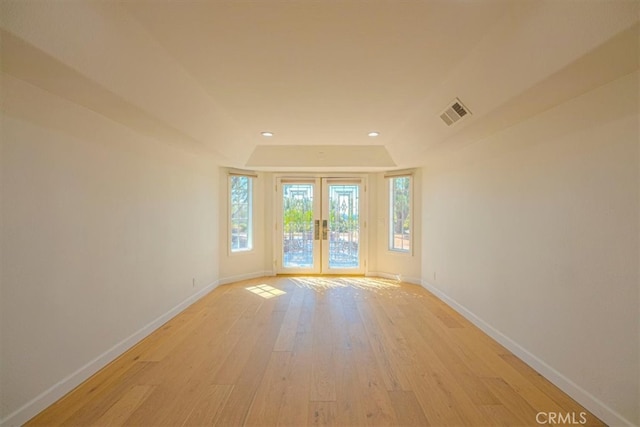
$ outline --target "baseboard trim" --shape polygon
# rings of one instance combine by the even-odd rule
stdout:
[[[220,285],[224,285],[245,280],[248,280],[268,276],[273,276],[276,274],[271,271],[260,271],[256,272],[233,276],[223,278],[219,279]]]
[[[398,277],[400,277],[400,280],[405,283],[409,283],[417,285],[422,285],[422,280],[418,278],[405,277],[401,274],[388,273],[384,272],[378,272],[370,271],[364,274],[367,277],[379,277],[391,280],[398,280]]]
[[[165,313],[149,323],[128,337],[119,342],[103,353],[57,383],[0,421],[0,426],[4,427],[13,426],[20,426],[65,395],[132,347],[188,307],[220,285],[220,281],[215,281],[189,297]]]
[[[501,344],[551,382],[594,414],[608,425],[637,427],[637,426],[565,376],[510,338],[499,331],[462,305],[426,280],[422,280],[421,285],[495,340]]]

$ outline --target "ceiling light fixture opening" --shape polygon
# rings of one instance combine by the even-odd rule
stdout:
[[[380,133],[376,131],[371,131],[373,132],[369,132],[368,135],[370,137],[376,137],[380,135]]]
[[[272,137],[274,134],[273,133],[268,131],[263,131],[265,132],[261,132],[261,135],[265,137]]]

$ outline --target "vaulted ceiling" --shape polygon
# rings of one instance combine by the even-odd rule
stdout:
[[[198,1],[56,2],[4,0],[0,5],[3,72],[81,105],[162,142],[178,144],[212,157],[217,164],[258,169],[319,169],[326,168],[375,170],[419,166],[442,150],[458,149],[638,68],[638,33],[639,1],[595,2],[523,0],[503,1]],[[439,114],[457,97],[473,113],[450,128],[440,120]],[[262,131],[274,132],[272,137],[261,136]],[[371,130],[381,133],[376,137],[367,136]]]

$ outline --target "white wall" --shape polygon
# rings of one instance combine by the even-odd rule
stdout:
[[[213,285],[218,277],[218,168],[200,156],[177,147],[143,137],[116,123],[83,108],[6,75],[2,75],[2,101],[1,176],[2,180],[1,265],[1,309],[0,420],[17,425],[32,416],[138,340]]]
[[[423,282],[503,342],[610,424],[640,423],[639,366],[639,167],[638,74],[634,73],[591,91],[458,152],[443,156],[424,167],[423,232]]]

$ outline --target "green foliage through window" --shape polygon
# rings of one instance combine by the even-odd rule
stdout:
[[[389,235],[389,249],[408,253],[411,249],[411,231],[412,226],[411,221],[411,176],[398,177],[390,178],[390,212]]]
[[[252,249],[252,178],[245,176],[230,176],[230,222],[231,250],[232,252]]]

